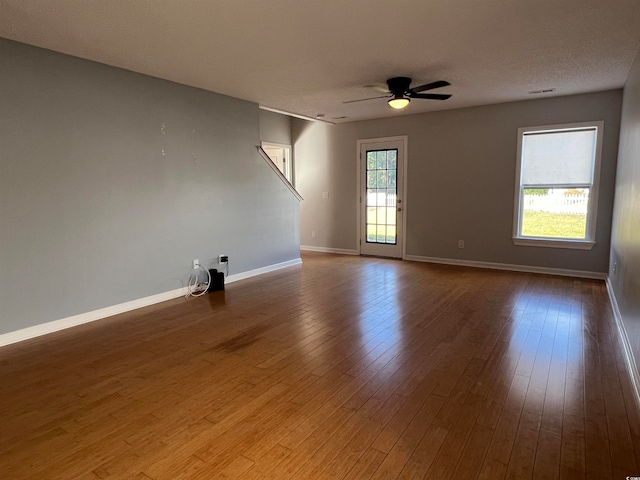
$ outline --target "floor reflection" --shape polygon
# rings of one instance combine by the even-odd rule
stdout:
[[[399,262],[391,260],[365,264],[361,272],[362,278],[359,300],[361,310],[357,317],[358,339],[361,350],[369,356],[373,366],[381,367],[397,354],[404,346],[404,334],[402,328],[402,309],[399,297],[402,290],[399,278]]]
[[[588,318],[583,313],[581,299],[568,294],[548,293],[541,291],[526,291],[520,293],[515,301],[508,325],[510,334],[509,347],[503,371],[509,375],[514,375],[512,386],[518,381],[518,376],[528,379],[528,386],[525,390],[512,388],[509,403],[519,404],[532,389],[547,389],[547,394],[544,401],[544,413],[549,422],[559,422],[564,413],[583,408],[584,397],[583,393],[584,381],[583,349],[589,335]]]

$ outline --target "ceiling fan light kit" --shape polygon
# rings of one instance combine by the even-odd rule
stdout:
[[[399,110],[402,109],[406,108],[409,104],[410,103],[410,99],[404,97],[400,95],[401,96],[395,96],[392,99],[388,100],[388,104],[391,108]]]

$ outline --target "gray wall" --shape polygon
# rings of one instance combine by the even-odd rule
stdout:
[[[291,117],[281,114],[261,109],[259,112],[260,128],[260,141],[278,143],[288,145],[292,145],[291,134]]]
[[[301,245],[353,250],[357,249],[357,164],[356,143],[358,139],[403,135],[408,135],[408,165],[406,245],[408,255],[569,269],[606,273],[608,268],[609,246],[622,92],[617,90],[599,93],[535,100],[396,117],[331,126],[293,119],[293,138],[297,164],[297,185],[305,200],[301,210]],[[545,125],[596,120],[605,120],[604,140],[595,247],[591,251],[514,246],[512,240],[517,134],[518,127]],[[457,249],[457,239],[465,239],[465,249]],[[329,191],[329,199],[322,199],[322,191]],[[311,238],[311,230],[317,231],[317,238]]]
[[[614,218],[611,245],[611,258],[609,276],[632,348],[636,360],[640,360],[640,52],[631,70],[624,90],[618,166],[615,195]]]
[[[229,254],[232,274],[299,258],[299,204],[255,150],[260,141],[260,111],[255,104],[0,39],[0,334],[180,288],[190,273],[193,258],[212,268],[217,254]]]

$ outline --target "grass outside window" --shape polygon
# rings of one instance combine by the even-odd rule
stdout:
[[[535,237],[577,239],[586,239],[587,214],[577,214],[557,213],[537,211],[524,211],[522,219],[522,236],[531,237]]]

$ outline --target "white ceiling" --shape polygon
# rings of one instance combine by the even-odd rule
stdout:
[[[640,44],[640,0],[392,0],[129,0],[0,0],[0,36],[72,55],[259,103],[263,106],[311,117],[322,112],[328,121],[341,116],[348,121],[534,98],[528,91],[555,88],[551,96],[597,91],[622,87]],[[384,84],[387,77],[410,76],[416,85],[443,79],[453,85],[431,92],[454,94],[448,101],[414,100],[404,112],[391,111],[384,99],[346,105],[341,102],[380,95],[366,84]]]

